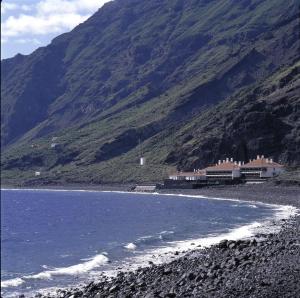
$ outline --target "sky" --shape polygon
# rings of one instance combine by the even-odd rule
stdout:
[[[110,0],[1,0],[1,59],[9,58],[14,56],[19,53],[24,54],[29,54],[39,47],[49,44],[54,37],[71,30],[78,24],[83,22],[100,8],[103,4]]]

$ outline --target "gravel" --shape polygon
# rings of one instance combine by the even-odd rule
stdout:
[[[299,234],[300,222],[300,216],[297,215],[289,220],[282,220],[273,224],[282,227],[278,233],[256,235],[251,239],[232,241],[225,240],[214,246],[204,249],[199,249],[183,254],[178,252],[174,254],[182,256],[169,263],[158,265],[152,264],[148,267],[129,272],[119,272],[117,276],[113,278],[104,277],[81,288],[64,290],[58,290],[52,297],[67,297],[71,298],[82,297],[118,297],[122,298],[131,297],[236,297],[300,297],[300,238]],[[287,187],[264,184],[265,185],[246,185],[206,188],[195,190],[165,190],[161,192],[170,193],[180,193],[210,196],[214,197],[233,198],[250,201],[255,201],[285,205],[292,205],[300,208],[300,188],[296,186]]]

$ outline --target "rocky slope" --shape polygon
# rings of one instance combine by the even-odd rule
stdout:
[[[258,153],[264,153],[292,165],[299,164],[299,65],[299,48],[297,6],[294,2],[264,0],[222,1],[157,1],[117,0],[107,4],[88,20],[69,33],[57,37],[49,46],[39,49],[28,56],[19,55],[1,62],[2,82],[1,90],[2,144],[2,178],[4,182],[21,183],[116,182],[160,179],[175,167],[184,168],[206,165],[226,155],[232,155],[240,159],[246,159]],[[147,165],[142,168],[138,166],[138,157],[142,154],[147,157]],[[42,171],[42,176],[35,178],[33,171]]]
[[[181,145],[180,150],[172,151],[166,159],[170,162],[175,161],[182,168],[195,168],[204,166],[206,161],[216,162],[216,156],[224,160],[229,153],[237,160],[247,160],[254,157],[257,151],[285,163],[294,166],[300,165],[300,69],[300,62],[293,66],[281,72],[277,73],[257,87],[243,91],[202,114],[182,128],[176,139],[180,141],[181,136]]]

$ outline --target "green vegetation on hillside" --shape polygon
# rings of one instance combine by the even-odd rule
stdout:
[[[29,56],[18,56],[1,62],[2,78],[1,92],[2,96],[2,182],[28,184],[55,183],[84,183],[158,181],[176,168],[187,169],[204,166],[228,155],[245,160],[261,153],[292,165],[300,164],[299,147],[299,52],[297,6],[294,2],[264,0],[222,1],[147,1],[127,0],[108,3],[88,20],[69,33],[59,36],[47,47],[39,49]],[[142,167],[137,163],[141,154],[146,157],[146,166]],[[34,177],[35,171],[41,171],[41,176]],[[56,142],[56,148],[50,148]]]

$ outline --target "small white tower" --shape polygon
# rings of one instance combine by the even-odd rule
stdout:
[[[145,165],[146,161],[144,157],[140,157],[140,165],[143,166]]]

